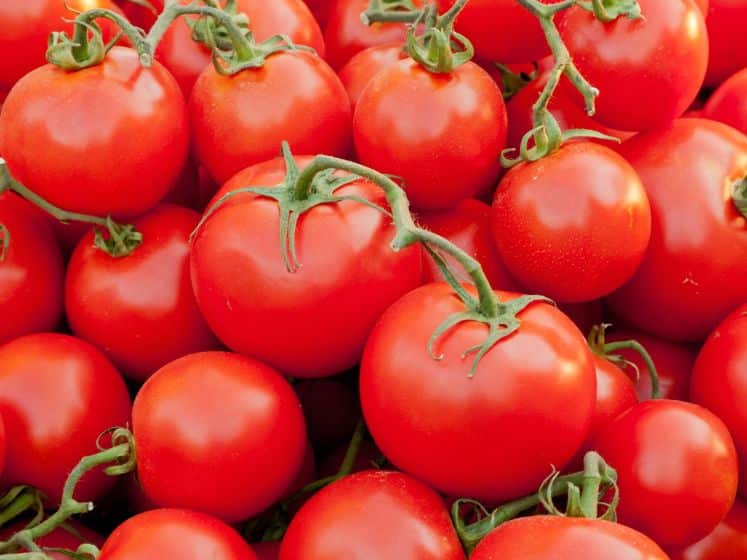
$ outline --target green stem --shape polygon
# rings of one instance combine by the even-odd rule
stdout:
[[[747,176],[737,181],[733,184],[732,195],[732,199],[735,206],[744,217],[747,218]]]
[[[154,50],[150,46],[144,38],[141,30],[129,22],[127,18],[116,12],[101,8],[96,8],[80,13],[75,19],[73,37],[73,54],[79,61],[88,57],[89,42],[88,37],[91,25],[97,19],[107,19],[115,23],[141,57],[141,63],[146,67],[152,64]]]
[[[41,506],[41,501],[38,492],[29,487],[25,489],[6,507],[0,513],[0,527],[1,527],[21,514],[32,508]]]
[[[651,356],[642,344],[634,340],[621,341],[606,343],[603,348],[605,354],[611,354],[620,350],[632,350],[639,354],[647,367],[651,381],[652,391],[651,399],[656,399],[660,398],[660,383],[657,369]]]
[[[374,23],[414,23],[420,17],[422,10],[418,9],[410,0],[401,1],[374,0],[370,0],[369,5],[367,10],[361,14],[361,19],[365,25],[370,25]]]

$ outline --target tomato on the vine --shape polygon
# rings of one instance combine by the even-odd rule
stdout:
[[[363,91],[378,72],[390,66],[407,57],[401,44],[394,43],[390,45],[383,45],[371,47],[361,51],[352,57],[338,72],[340,78],[348,94],[354,109]]]
[[[708,536],[683,550],[670,553],[671,560],[727,560],[747,558],[747,504],[742,500],[737,500],[727,516]]]

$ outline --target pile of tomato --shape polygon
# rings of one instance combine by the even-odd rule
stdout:
[[[0,7],[0,559],[205,560],[747,560],[747,43],[747,0],[7,0]]]

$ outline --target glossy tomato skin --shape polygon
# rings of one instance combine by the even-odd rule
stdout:
[[[747,137],[723,124],[703,119],[680,119],[661,129],[637,135],[620,146],[619,151],[636,169],[646,189],[652,210],[652,235],[648,250],[641,266],[631,280],[607,300],[611,308],[625,323],[670,340],[703,340],[724,316],[744,301],[744,285],[747,280],[747,223],[731,200],[732,184],[747,175]]]
[[[737,488],[737,459],[733,441],[724,423],[707,410],[695,404],[669,400],[656,400],[639,403],[609,424],[598,435],[596,449],[617,471],[621,500],[617,510],[619,522],[638,530],[649,536],[662,546],[670,548],[685,547],[708,535],[726,515],[734,502]]]
[[[180,173],[187,155],[188,127],[183,97],[174,79],[159,62],[148,68],[141,67],[136,51],[123,47],[114,47],[101,64],[75,72],[66,72],[51,65],[44,66],[27,75],[11,90],[0,114],[0,149],[11,173],[17,180],[50,202],[67,210],[97,215],[133,216],[151,208],[167,193]],[[94,113],[90,99],[96,100]]]
[[[279,152],[282,141],[288,141],[293,152],[301,154],[318,153],[345,156],[350,148],[351,112],[348,97],[339,79],[324,61],[314,54],[303,51],[289,51],[274,54],[267,58],[263,67],[245,70],[233,76],[220,76],[211,65],[198,77],[189,102],[195,152],[200,162],[217,182],[223,183],[246,167],[275,157]]]
[[[335,558],[350,560],[372,560],[382,558],[405,560],[464,560],[465,557],[443,501],[437,493],[418,481],[402,473],[386,471],[365,471],[344,478],[323,489],[305,504],[291,523],[281,546],[279,560],[325,560]]]
[[[104,543],[104,538],[99,534],[71,518],[65,524],[71,531],[67,530],[63,527],[59,527],[50,533],[35,540],[36,544],[44,549],[49,548],[59,548],[74,551],[83,543],[89,543],[99,547]],[[26,522],[22,521],[8,526],[4,526],[0,532],[0,540],[4,541],[11,537],[16,533],[26,528]],[[69,560],[70,556],[59,552],[45,550],[45,554],[52,560]],[[17,552],[25,552],[24,548]]]
[[[401,44],[395,43],[393,44],[370,47],[357,53],[337,72],[347,92],[354,109],[364,89],[378,72],[408,57],[404,52]]]
[[[10,242],[4,258],[0,264],[0,345],[22,335],[55,329],[62,315],[62,291],[64,272],[64,264],[56,238],[46,218],[36,209],[13,193],[7,192],[0,195],[0,224],[4,225],[10,235]]]
[[[194,238],[191,256],[192,282],[201,311],[217,336],[232,350],[264,360],[284,373],[296,377],[324,377],[345,371],[359,362],[368,333],[383,311],[401,296],[420,285],[422,277],[422,255],[418,245],[396,253],[389,246],[396,233],[390,219],[378,211],[354,201],[317,206],[300,217],[296,234],[297,257],[301,268],[289,273],[282,259],[278,206],[275,201],[241,193],[214,212]],[[276,185],[285,178],[285,165],[281,158],[242,171],[224,186],[216,197],[240,187]],[[358,194],[386,208],[386,201],[381,189],[360,179],[335,191],[340,196]],[[309,164],[310,158],[298,158],[297,163],[302,168]]]
[[[147,497],[163,507],[182,507],[211,514],[230,522],[241,521],[262,511],[282,496],[301,468],[306,445],[305,425],[300,405],[290,385],[276,371],[254,360],[234,354],[219,352],[205,352],[186,356],[166,365],[147,381],[136,397],[133,409],[133,428],[138,450],[138,476]]]
[[[485,71],[476,64],[468,62],[448,74],[433,74],[412,60],[403,60],[380,71],[368,84],[358,101],[353,118],[353,131],[356,150],[361,162],[382,172],[394,174],[403,178],[409,201],[419,209],[447,209],[493,185],[499,174],[499,157],[506,140],[506,112],[500,89]]]
[[[711,96],[708,100],[702,114],[704,118],[720,121],[735,128],[743,133],[747,134],[747,68],[736,73],[723,83]]]
[[[596,120],[606,125],[623,130],[647,130],[659,127],[682,115],[694,100],[703,82],[708,60],[708,39],[703,15],[693,0],[638,0],[645,19],[633,20],[622,17],[611,23],[603,23],[595,19],[594,15],[578,6],[570,8],[559,23],[559,30],[578,69],[601,93],[597,100]],[[579,95],[574,100],[584,103]]]
[[[608,148],[588,142],[569,143],[539,162],[519,164],[508,172],[500,182],[493,201],[493,234],[500,253],[509,271],[529,293],[540,293],[561,302],[582,302],[597,299],[614,291],[633,275],[644,257],[651,233],[651,211],[644,188],[634,169],[620,156]]]
[[[482,359],[473,378],[468,377],[473,357],[461,358],[466,349],[484,342],[488,332],[484,324],[465,322],[451,330],[433,349],[442,360],[429,355],[427,344],[435,329],[453,313],[464,311],[464,306],[446,283],[427,284],[404,297],[386,311],[368,339],[361,368],[360,392],[364,418],[376,443],[391,463],[444,493],[493,502],[509,500],[534,491],[554,466],[561,469],[572,457],[587,437],[596,402],[596,379],[590,351],[580,332],[566,315],[547,303],[534,303],[518,315],[522,323],[518,331],[498,343]],[[516,295],[498,292],[504,300]]]
[[[706,77],[706,85],[716,87],[736,72],[747,66],[747,49],[739,40],[743,35],[743,24],[747,15],[747,2],[743,0],[710,0],[708,14],[706,21],[710,46],[708,69]]]
[[[192,511],[176,509],[160,509],[137,515],[127,520],[114,531],[105,542],[98,558],[102,560],[138,560],[148,558],[170,558],[184,560],[204,560],[208,558],[219,558],[223,560],[258,560],[250,547],[232,527],[209,515]]]
[[[94,235],[91,231],[81,240],[69,263],[66,282],[66,305],[69,324],[77,335],[102,349],[124,375],[134,380],[143,381],[164,365],[187,354],[216,348],[218,344],[201,315],[192,290],[189,269],[189,237],[199,221],[199,215],[194,211],[171,205],[161,205],[133,223],[143,235],[143,244],[127,257],[113,258],[94,246]]]
[[[602,520],[541,515],[511,520],[501,525],[487,536],[477,547],[471,556],[470,560],[557,560],[569,558],[576,560],[668,560],[667,554],[653,541],[643,534],[623,525]]]
[[[727,317],[709,337],[701,350],[695,363],[690,390],[691,400],[707,408],[724,421],[734,440],[740,459],[740,480],[742,496],[747,497],[747,410],[745,406],[747,399],[747,336],[747,305],[743,305]]]
[[[747,557],[747,504],[743,501],[737,500],[727,516],[708,536],[684,550],[670,553],[671,560],[727,560]]]
[[[0,347],[0,413],[5,423],[8,452],[1,486],[28,484],[41,490],[53,504],[59,501],[67,475],[83,456],[95,453],[98,437],[107,429],[128,425],[131,410],[129,396],[122,378],[103,354],[86,342],[63,334],[34,334],[18,338]],[[98,469],[85,475],[76,490],[76,499],[84,501],[97,499],[113,486],[115,480]]]

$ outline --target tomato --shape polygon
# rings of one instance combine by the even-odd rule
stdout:
[[[299,217],[295,239],[300,267],[294,272],[288,272],[282,257],[278,206],[275,201],[250,194],[240,194],[214,212],[194,238],[191,256],[192,281],[199,306],[208,323],[223,343],[235,351],[256,357],[295,377],[321,377],[343,372],[359,363],[367,335],[383,311],[400,297],[420,284],[422,276],[421,250],[417,245],[395,254],[389,247],[395,233],[390,217],[356,201],[319,205]],[[245,170],[223,186],[217,197],[241,187],[274,185],[285,179],[285,164],[280,158]],[[356,180],[336,191],[337,196],[357,195],[386,208],[386,200],[380,188],[365,180]],[[309,163],[310,158],[299,158],[296,163],[303,168]]]
[[[195,151],[199,160],[215,180],[222,183],[246,167],[273,158],[278,154],[282,141],[287,141],[295,153],[324,153],[330,155],[346,155],[350,146],[350,128],[351,112],[347,95],[339,79],[324,61],[312,53],[301,51],[287,51],[270,55],[261,68],[247,69],[233,76],[223,76],[217,73],[212,65],[202,73],[195,84],[189,104]]]
[[[531,293],[539,293],[563,302],[582,302],[597,299],[614,291],[633,275],[644,257],[651,233],[651,212],[644,188],[634,169],[620,156],[610,149],[590,142],[569,143],[551,155],[533,163],[523,163],[510,170],[500,182],[493,203],[493,234],[502,258],[511,274]]]
[[[185,356],[163,367],[145,383],[136,397],[133,409],[133,427],[138,453],[138,476],[147,497],[160,506],[186,508],[211,514],[231,522],[243,520],[262,511],[281,497],[300,470],[306,445],[305,425],[300,405],[290,385],[273,369],[249,358],[223,352],[207,352]]]
[[[742,496],[747,497],[747,410],[744,405],[747,400],[747,329],[747,305],[743,305],[727,317],[709,337],[700,352],[694,366],[690,392],[691,400],[709,409],[726,423],[733,438],[740,457],[740,479]]]
[[[596,120],[617,129],[638,131],[658,128],[683,114],[695,98],[703,82],[708,60],[708,39],[703,15],[693,0],[638,0],[644,19],[633,20],[622,17],[610,23],[601,23],[593,14],[578,6],[569,9],[559,23],[560,33],[578,69],[601,93],[597,100]],[[574,96],[574,100],[582,104],[581,96]]]
[[[274,0],[270,2],[263,0],[238,0],[236,4],[239,12],[248,15],[254,39],[259,43],[279,34],[289,37],[295,44],[309,46],[315,49],[318,55],[323,57],[325,49],[321,30],[303,0]],[[197,79],[204,69],[212,63],[210,50],[192,39],[190,26],[181,18],[169,27],[158,46],[156,56],[175,76],[186,98],[188,98]],[[191,0],[178,0],[183,5],[189,5]]]
[[[404,560],[463,560],[465,556],[444,504],[438,494],[418,481],[401,473],[385,471],[364,471],[344,478],[324,488],[307,502],[292,521],[281,545],[279,560],[325,560],[329,559],[370,560],[382,558]]]
[[[725,123],[747,134],[747,100],[747,68],[728,78],[711,96],[702,113],[703,117]]]
[[[504,290],[512,290],[517,288],[516,282],[509,274],[499,254],[490,229],[491,210],[488,205],[475,199],[466,199],[451,210],[423,213],[418,216],[418,222],[422,226],[441,235],[478,260],[493,288]],[[424,282],[435,282],[444,280],[440,271],[431,256],[424,252]],[[444,254],[443,256],[454,272],[459,280],[470,282],[469,277],[453,258]]]
[[[102,353],[84,341],[63,334],[35,334],[18,338],[0,347],[0,412],[5,424],[7,444],[7,456],[0,487],[18,484],[27,484],[38,488],[53,502],[59,501],[67,475],[83,456],[95,453],[97,441],[101,433],[113,427],[126,426],[130,417],[130,399],[122,378]],[[81,501],[92,500],[103,495],[116,481],[98,469],[86,474],[77,488],[75,498]]]
[[[314,15],[320,26],[324,27],[328,21],[329,15],[335,0],[305,0],[305,2]]]
[[[399,61],[407,58],[401,44],[395,44],[370,47],[357,53],[339,70],[338,74],[347,92],[354,110],[362,92],[376,74],[383,69],[393,65]]]
[[[548,303],[533,303],[519,314],[520,329],[499,342],[483,357],[473,378],[468,377],[473,357],[462,358],[466,349],[486,341],[487,326],[472,322],[461,323],[440,340],[434,349],[442,359],[435,359],[427,350],[428,340],[439,325],[451,315],[466,308],[446,283],[425,285],[402,298],[386,311],[370,335],[362,361],[360,387],[362,407],[369,431],[386,457],[396,466],[444,493],[489,501],[502,501],[533,493],[554,466],[560,469],[572,458],[588,434],[596,400],[596,383],[593,362],[586,341],[568,317]],[[498,292],[503,301],[516,295]]]
[[[727,516],[708,536],[684,550],[670,554],[671,560],[726,560],[747,557],[747,503],[737,500]]]
[[[74,551],[83,543],[88,543],[100,546],[104,543],[104,538],[100,535],[92,530],[74,520],[68,520],[65,525],[57,528],[49,534],[35,540],[36,544],[42,548],[59,548]],[[16,533],[26,528],[26,522],[23,521],[4,527],[0,531],[0,541],[4,541],[11,537]],[[62,553],[45,550],[45,554],[52,560],[69,560],[70,556]],[[25,549],[21,549],[17,552],[25,552]]]
[[[747,17],[747,0],[710,0],[708,16],[706,20],[710,47],[706,85],[711,86],[717,86],[731,75],[747,66],[747,49],[740,41],[743,35],[743,23]]]
[[[215,348],[218,344],[201,315],[191,288],[189,269],[189,237],[199,221],[197,212],[176,206],[162,205],[134,223],[143,236],[143,244],[127,257],[114,258],[94,247],[94,235],[91,231],[81,240],[70,261],[66,282],[66,310],[71,328],[77,335],[102,349],[123,374],[135,380],[144,380],[170,361],[191,353]]]
[[[64,265],[60,250],[51,227],[44,216],[29,204],[10,192],[0,194],[0,222],[6,229],[11,238],[4,258],[0,263],[0,344],[25,334],[53,330],[58,324],[62,314],[62,294]],[[0,237],[0,247],[5,236]]]
[[[404,60],[382,70],[371,80],[359,99],[354,114],[353,131],[356,150],[361,162],[382,172],[396,175],[403,178],[409,201],[419,209],[447,209],[493,185],[500,172],[499,157],[506,140],[506,111],[500,89],[485,71],[471,61],[446,74],[433,74],[412,60]]]
[[[147,0],[155,10],[155,12],[147,7],[137,4],[131,0],[115,0],[125,14],[132,23],[148,31],[155,21],[157,15],[163,8],[164,0]]]
[[[98,215],[132,216],[150,209],[168,192],[181,171],[187,155],[188,130],[183,98],[174,79],[160,63],[155,62],[151,68],[143,68],[134,49],[114,47],[101,64],[75,72],[67,72],[51,65],[46,65],[27,75],[11,90],[0,114],[0,149],[11,173],[17,180],[50,202],[66,210]]]
[[[256,555],[258,560],[278,560],[279,558],[281,542],[260,542],[258,543],[253,543],[252,546]]]
[[[670,560],[656,543],[646,536],[626,526],[602,520],[541,515],[515,519],[503,524],[489,534],[477,547],[470,558],[472,560],[556,560],[570,558],[579,560]]]
[[[598,434],[596,449],[617,471],[621,499],[617,511],[620,522],[646,534],[662,546],[674,548],[687,546],[707,536],[726,515],[734,502],[737,488],[737,457],[731,437],[723,422],[706,409],[690,403],[668,400],[655,400],[640,403],[617,418]]]
[[[747,137],[720,123],[701,119],[681,119],[664,128],[635,136],[622,145],[618,150],[634,167],[643,181],[652,209],[652,237],[644,261],[632,279],[607,300],[613,311],[628,324],[670,340],[703,340],[725,315],[744,301],[744,286],[747,281],[747,223],[730,198],[733,183],[747,176]]]
[[[111,0],[25,0],[21,2],[2,2],[0,6],[0,50],[3,54],[3,62],[0,66],[0,86],[10,87],[23,76],[35,68],[44,65],[49,35],[54,31],[65,31],[71,38],[73,31],[72,21],[75,17],[75,12],[96,8],[104,8],[122,13]],[[109,41],[116,35],[116,25],[100,18],[97,22],[101,27],[105,43]]]
[[[708,15],[709,1],[710,0],[695,0],[696,3],[700,9],[702,13],[706,16]]]
[[[303,380],[294,386],[303,407],[310,439],[316,444],[326,446],[348,442],[356,427],[356,423],[360,417],[360,410],[355,389],[341,379],[335,378]]]
[[[97,560],[130,560],[150,558],[171,558],[183,560],[203,560],[210,558],[225,560],[258,560],[256,556],[249,546],[233,528],[217,519],[205,514],[191,511],[175,509],[159,509],[134,516],[123,523],[108,537]]]

